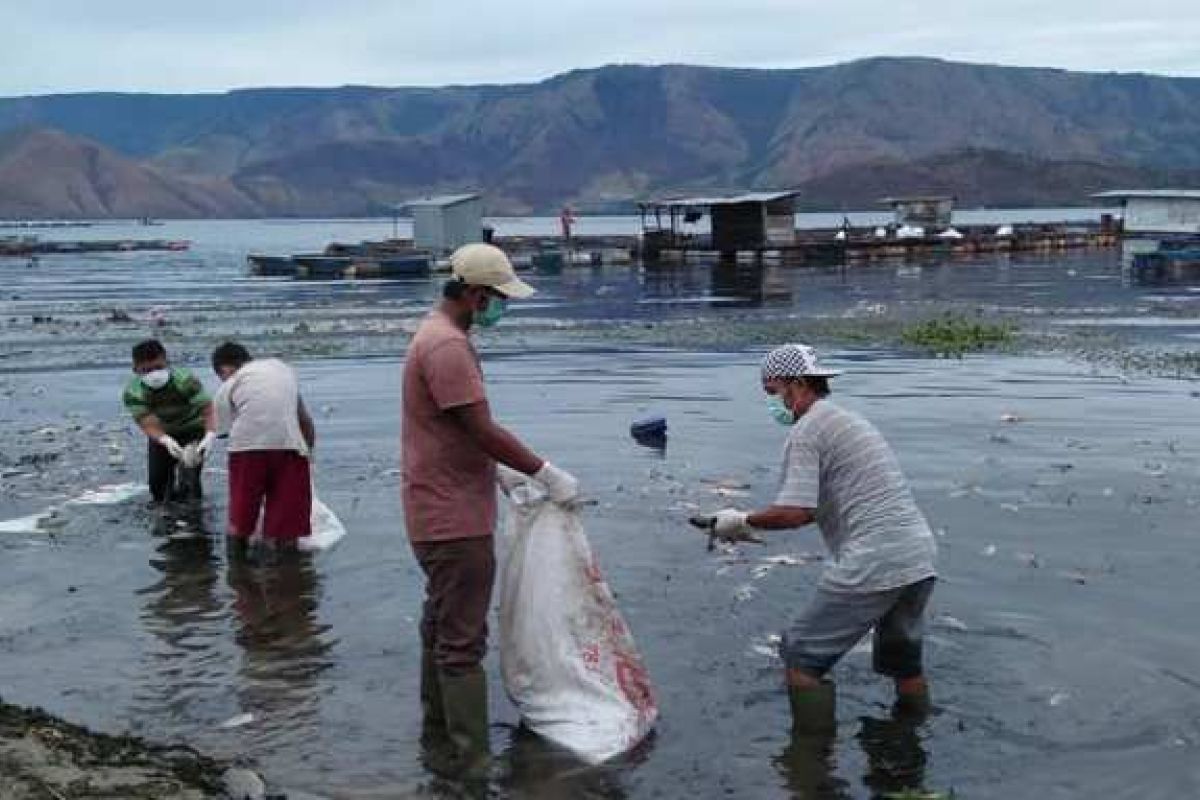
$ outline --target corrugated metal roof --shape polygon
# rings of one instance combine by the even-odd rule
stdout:
[[[766,191],[746,192],[733,195],[702,197],[670,197],[649,201],[644,205],[666,207],[670,206],[681,207],[710,207],[746,203],[768,203],[797,196],[799,192],[792,190],[786,191]]]
[[[1091,196],[1097,199],[1112,199],[1116,200],[1127,199],[1193,199],[1200,200],[1200,189],[1142,189],[1140,190],[1114,190],[1097,193]]]
[[[414,200],[401,204],[405,207],[425,207],[429,206],[444,207],[455,205],[472,200],[479,199],[482,195],[478,193],[466,193],[462,194],[446,195],[427,197]]]

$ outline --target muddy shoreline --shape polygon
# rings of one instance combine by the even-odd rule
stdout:
[[[114,800],[155,800],[168,797],[183,800],[206,800],[226,796],[224,777],[230,765],[213,760],[185,746],[156,746],[136,737],[106,735],[69,723],[44,711],[10,705],[0,700],[0,796],[8,800],[71,800],[110,798]]]

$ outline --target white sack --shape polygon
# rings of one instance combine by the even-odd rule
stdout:
[[[523,481],[505,488],[511,502],[506,535],[506,556],[500,577],[500,664],[505,688],[529,728],[594,765],[631,749],[650,732],[659,714],[649,676],[585,536],[579,512],[549,502],[534,484]]]
[[[297,544],[300,550],[313,551],[324,550],[332,547],[346,535],[346,530],[338,517],[316,496],[315,489],[312,498],[310,523],[311,531],[310,536],[298,539]]]

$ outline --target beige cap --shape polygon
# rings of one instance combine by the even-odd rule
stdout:
[[[503,251],[493,245],[481,243],[463,245],[451,254],[450,261],[453,275],[467,284],[490,287],[510,298],[522,299],[530,297],[537,290],[517,277],[510,261]]]

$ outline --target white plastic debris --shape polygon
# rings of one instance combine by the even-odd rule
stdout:
[[[938,234],[939,238],[955,240],[964,238],[963,234],[954,228],[950,227]]]
[[[506,691],[530,729],[570,751],[588,763],[597,764],[628,751],[648,735],[658,718],[658,707],[647,670],[588,543],[579,510],[549,502],[541,488],[508,469],[500,477],[511,503],[506,533],[506,552],[499,580],[500,665]]]
[[[1005,224],[998,227],[995,232],[995,236],[1000,237],[1010,237],[1014,235],[1015,230],[1013,225],[1009,224]]]
[[[101,485],[93,490],[88,490],[68,501],[69,504],[78,505],[118,505],[148,495],[148,488],[145,484],[135,483]]]
[[[886,227],[877,227],[874,231],[874,237],[880,239],[886,239],[888,234]]]
[[[0,522],[0,534],[28,534],[44,531],[47,527],[46,523],[53,519],[56,512],[53,509],[23,517]]]
[[[990,557],[995,555],[997,551],[997,547],[993,544],[989,544],[983,549],[982,554],[986,556]]]

